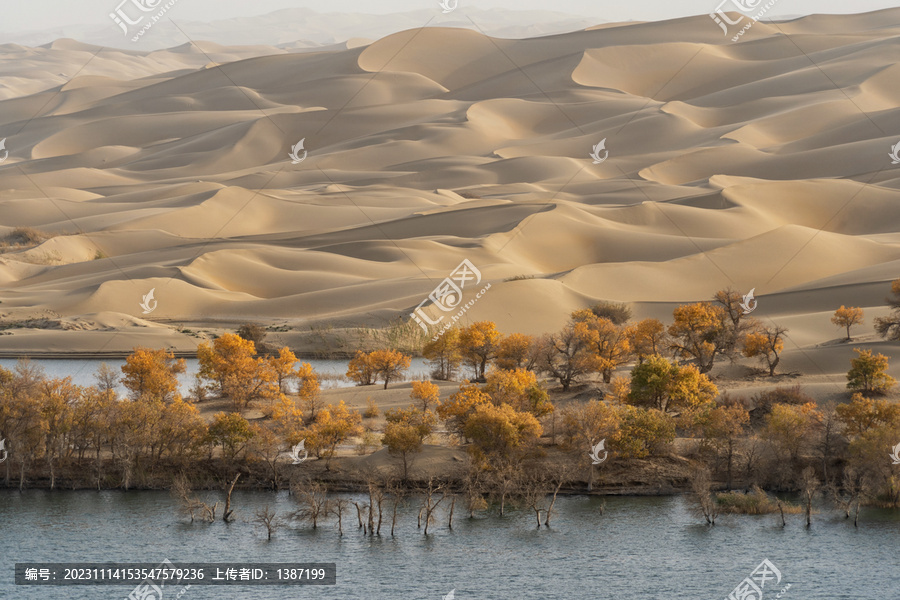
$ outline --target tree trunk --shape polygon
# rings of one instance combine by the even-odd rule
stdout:
[[[729,492],[732,488],[732,470],[733,464],[734,444],[734,440],[729,440],[728,443],[727,466],[726,479],[726,488]]]
[[[226,496],[225,507],[223,513],[223,521],[227,523],[234,519],[232,517],[233,513],[231,509],[231,498],[233,490],[240,476],[239,472],[232,481],[227,490]]]
[[[455,505],[456,499],[454,496],[451,501],[450,512],[449,510],[448,527],[451,531],[452,529],[452,524]]]
[[[858,520],[860,509],[860,505],[861,501],[858,497],[856,507],[854,519],[854,526],[858,528]]]
[[[561,489],[562,481],[560,481],[557,485],[552,496],[550,504],[547,510],[544,525],[549,527],[550,518],[559,490]]]
[[[807,491],[806,517],[806,525],[808,529],[811,525],[811,492]]]

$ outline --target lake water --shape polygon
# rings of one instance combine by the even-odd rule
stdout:
[[[788,515],[788,526],[782,530],[775,516],[728,516],[713,527],[702,526],[683,497],[607,498],[605,513],[600,513],[601,498],[561,497],[551,528],[535,529],[533,513],[524,511],[466,519],[458,504],[452,532],[446,528],[446,514],[439,509],[439,523],[427,538],[416,529],[417,505],[411,505],[402,512],[396,536],[364,537],[356,528],[355,508],[346,520],[342,539],[331,522],[314,531],[304,525],[282,529],[268,542],[260,527],[246,521],[255,510],[268,504],[282,513],[295,508],[288,493],[235,492],[238,521],[190,524],[176,513],[173,502],[165,492],[130,492],[0,491],[0,551],[3,555],[0,598],[88,600],[125,598],[134,586],[42,587],[14,586],[13,566],[16,561],[162,562],[334,562],[337,566],[337,586],[191,586],[181,600],[222,599],[282,600],[306,598],[344,600],[440,600],[454,588],[456,600],[524,599],[619,600],[642,599],[723,599],[766,558],[784,574],[780,586],[767,585],[763,598],[770,600],[788,584],[792,585],[780,600],[900,599],[900,513],[872,509],[862,511],[860,528],[829,511],[815,516],[812,529],[805,529],[802,515]]]
[[[125,364],[125,359],[31,359],[32,362],[43,367],[49,377],[61,377],[72,376],[74,383],[80,385],[96,385],[94,375],[103,361],[115,370],[117,374],[121,374],[120,367]],[[301,359],[301,361],[311,364],[317,373],[335,376],[345,376],[349,360]],[[180,389],[183,396],[189,395],[189,389],[194,385],[194,377],[199,370],[198,359],[185,359],[187,371],[179,376]],[[406,376],[411,379],[427,378],[430,371],[429,363],[424,358],[413,358]],[[355,384],[345,379],[322,381],[323,387],[350,387]],[[0,366],[7,369],[14,369],[17,359],[0,359]],[[119,384],[119,394],[124,396],[128,391]]]

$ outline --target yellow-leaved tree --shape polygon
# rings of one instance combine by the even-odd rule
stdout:
[[[421,409],[423,413],[428,412],[430,406],[435,405],[439,402],[440,390],[438,386],[429,381],[413,381],[411,385],[411,390],[410,397],[415,402],[421,404]]]
[[[639,406],[654,408],[663,412],[672,410],[697,409],[715,398],[718,393],[716,386],[693,365],[679,366],[659,355],[653,355],[632,370],[631,391],[628,395],[629,403]]]
[[[518,411],[528,412],[539,418],[553,411],[554,407],[549,401],[549,397],[538,381],[534,372],[521,368],[513,370],[496,369],[488,373],[483,391],[488,394],[495,405],[508,404]]]
[[[473,368],[474,380],[483,381],[485,376],[486,367],[489,361],[495,358],[502,335],[496,328],[496,324],[491,321],[479,321],[461,329],[459,336],[459,348],[464,361]]]
[[[573,311],[572,317],[577,333],[591,350],[594,356],[595,368],[601,373],[604,383],[610,383],[613,371],[619,366],[631,360],[632,355],[626,327],[614,323],[608,318],[598,317],[589,309]]]
[[[294,366],[298,360],[296,356],[288,347],[284,347],[279,350],[278,355],[268,357],[268,363],[276,377],[278,388],[281,393],[286,393],[288,382],[295,377]]]
[[[668,335],[664,324],[657,319],[647,318],[628,326],[625,332],[633,354],[637,357],[639,365],[647,357],[656,354],[662,354],[669,346]]]
[[[865,394],[883,394],[890,390],[896,383],[895,379],[887,374],[888,362],[887,356],[880,354],[874,355],[871,349],[863,350],[854,348],[858,358],[851,359],[851,368],[847,375],[848,382],[847,387],[852,390],[861,392]]]
[[[354,357],[349,361],[346,376],[361,386],[366,385],[373,385],[375,382],[376,370],[371,353],[357,351]]]
[[[769,376],[774,376],[776,368],[780,360],[780,355],[784,348],[783,338],[787,329],[779,326],[771,327],[761,326],[754,331],[747,333],[744,338],[743,355],[749,358],[756,357],[769,368]]]
[[[436,339],[425,344],[422,351],[423,356],[429,361],[433,368],[431,374],[434,379],[447,381],[454,377],[462,360],[462,356],[459,346],[459,330],[453,327]]]
[[[166,402],[174,400],[178,394],[178,380],[177,375],[185,371],[186,365],[183,359],[175,359],[174,354],[163,349],[154,350],[137,346],[126,359],[126,364],[121,367],[124,376],[121,383],[128,389],[133,400],[150,399]]]
[[[377,379],[384,380],[384,389],[387,389],[390,382],[401,379],[411,363],[411,357],[395,350],[385,349],[373,351],[371,354],[371,359]]]
[[[701,302],[678,306],[673,312],[674,321],[668,330],[671,348],[679,353],[682,358],[695,360],[701,373],[707,373],[712,369],[717,354],[726,348],[729,342],[728,327],[726,321],[727,317],[725,309],[707,302]]]
[[[254,401],[270,401],[278,398],[281,394],[275,370],[267,359],[255,357],[255,344],[235,334],[227,333],[214,340],[212,347],[204,343],[199,345],[197,352],[201,378],[212,382],[213,387],[221,397],[227,397],[231,400],[233,412],[242,412]]]
[[[486,469],[499,471],[521,462],[535,446],[542,432],[542,427],[535,417],[529,413],[517,411],[510,405],[477,404],[465,424],[464,435],[473,441],[470,451],[477,464]]]
[[[254,433],[249,422],[241,415],[237,413],[228,413],[218,412],[208,429],[207,440],[211,446],[221,446],[223,458],[227,460],[233,460],[243,453]]]
[[[311,451],[319,458],[325,458],[325,464],[326,470],[330,470],[330,461],[334,456],[338,445],[351,437],[361,435],[363,431],[361,424],[362,418],[358,411],[349,409],[341,400],[338,405],[329,405],[320,410],[315,421],[302,433],[305,440],[305,448]]]
[[[415,406],[408,409],[395,409],[385,413],[386,424],[381,443],[388,448],[389,452],[400,459],[401,472],[403,480],[407,480],[410,466],[412,465],[415,454],[421,451],[424,442],[433,431],[434,423],[434,415],[429,411],[420,410]]]
[[[534,336],[518,333],[513,333],[500,339],[496,353],[495,366],[500,369],[510,370],[523,369],[532,370],[535,366],[538,356],[536,352],[537,340]]]
[[[466,439],[464,433],[465,424],[468,418],[474,411],[477,406],[491,403],[491,397],[480,389],[478,385],[465,381],[460,386],[459,391],[453,394],[445,401],[438,404],[437,410],[439,417],[447,423],[448,429],[458,434],[462,440]]]
[[[846,340],[851,341],[850,328],[854,325],[864,323],[864,312],[862,308],[856,307],[846,307],[842,305],[835,312],[830,321],[836,326],[845,328],[847,335]]]

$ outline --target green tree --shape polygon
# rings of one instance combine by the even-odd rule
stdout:
[[[488,374],[486,383],[482,390],[489,395],[495,404],[508,404],[517,410],[528,412],[539,418],[553,411],[554,407],[549,401],[549,396],[541,386],[534,372],[519,368],[515,370],[495,369]]]
[[[453,327],[436,339],[425,344],[422,353],[432,366],[432,378],[439,380],[451,380],[455,375],[462,360],[462,356],[459,346],[459,330]]]
[[[859,393],[854,393],[849,403],[838,404],[835,408],[839,422],[843,425],[846,435],[854,437],[861,436],[870,430],[885,425],[891,427],[900,426],[900,405],[881,399],[874,399],[866,397]]]
[[[766,417],[765,426],[762,432],[763,438],[769,442],[782,462],[789,460],[795,464],[799,457],[802,450],[808,446],[818,423],[821,422],[822,415],[814,403],[799,405],[775,404],[770,412]]]
[[[653,408],[649,409],[627,405],[622,405],[617,408],[619,415],[619,428],[613,436],[612,445],[623,458],[645,458],[651,455],[659,454],[675,440],[675,427],[674,420],[663,412]]]
[[[362,418],[358,411],[350,410],[342,400],[338,405],[330,405],[320,410],[315,421],[302,433],[306,441],[305,447],[314,452],[317,457],[324,457],[326,470],[330,470],[330,462],[336,452],[337,445],[354,436],[361,435],[363,430],[361,424]]]
[[[873,355],[872,350],[866,350],[854,349],[858,356],[851,360],[851,368],[847,375],[848,382],[847,387],[852,390],[867,393],[884,394],[896,384],[896,380],[886,373],[888,366],[888,357],[881,354]]]
[[[434,417],[431,412],[419,410],[413,406],[408,409],[396,409],[385,413],[386,423],[382,442],[388,449],[389,453],[398,457],[401,462],[403,480],[407,480],[409,469],[413,461],[414,454],[420,453],[425,440],[433,433]]]
[[[464,430],[465,436],[473,441],[470,451],[478,464],[487,469],[500,470],[519,463],[535,445],[542,432],[542,426],[532,414],[517,411],[509,405],[478,404],[466,422]]]
[[[701,412],[698,422],[702,437],[701,448],[713,449],[718,457],[723,457],[726,463],[726,488],[731,490],[733,466],[735,454],[739,440],[745,436],[749,421],[749,414],[745,407],[738,403],[728,405],[712,406]]]
[[[222,447],[224,457],[229,460],[234,460],[245,448],[248,442],[253,436],[253,430],[250,424],[244,417],[237,413],[225,413],[221,412],[216,414],[212,423],[209,427],[207,435],[208,442],[214,446],[218,445]]]
[[[628,395],[628,402],[638,406],[651,407],[664,412],[675,409],[696,408],[713,400],[718,393],[716,386],[693,365],[679,366],[659,355],[653,355],[632,370],[631,391]]]
[[[882,337],[889,340],[900,340],[900,277],[892,282],[891,287],[891,295],[884,300],[892,310],[891,314],[886,317],[880,317],[875,319],[875,331]]]

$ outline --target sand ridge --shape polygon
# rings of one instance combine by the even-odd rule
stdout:
[[[28,226],[53,237],[26,247],[8,247],[0,256],[0,320],[54,313],[84,326],[67,330],[22,330],[0,338],[0,351],[47,347],[96,350],[104,334],[108,349],[126,350],[137,343],[189,350],[198,340],[177,331],[177,324],[264,321],[295,327],[376,325],[411,310],[465,257],[477,266],[492,289],[465,314],[467,320],[492,319],[505,331],[541,333],[559,328],[569,312],[599,299],[633,302],[638,315],[669,316],[674,303],[707,299],[719,288],[756,289],[764,315],[799,329],[797,337],[810,346],[829,340],[828,310],[852,302],[876,316],[900,263],[900,173],[887,154],[899,137],[900,81],[895,60],[900,8],[858,15],[816,15],[782,23],[758,23],[737,43],[730,43],[706,15],[663,22],[618,24],[529,39],[502,39],[446,26],[411,29],[379,39],[297,52],[274,46],[227,46],[204,42],[148,52],[112,50],[64,39],[39,48],[0,45],[0,127],[11,156],[0,165],[0,235]],[[588,153],[604,137],[610,158],[594,165]],[[153,287],[159,306],[144,316],[138,302]],[[293,166],[287,152],[303,138],[307,157]]]

